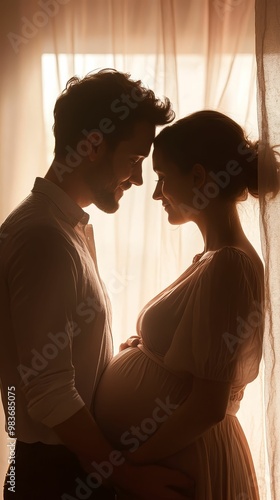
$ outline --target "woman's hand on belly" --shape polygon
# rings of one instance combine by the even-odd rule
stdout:
[[[137,336],[130,336],[126,341],[126,342],[120,344],[119,351],[120,352],[130,347],[136,347],[142,342],[141,337]]]

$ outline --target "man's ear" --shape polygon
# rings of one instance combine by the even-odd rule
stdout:
[[[94,161],[99,154],[104,150],[105,146],[105,142],[103,138],[103,134],[99,131],[94,131],[88,134],[86,139],[89,145],[89,153],[88,158],[89,156],[90,161]]]
[[[205,184],[207,178],[207,174],[205,169],[203,165],[199,163],[197,163],[193,165],[192,169],[193,179],[193,183],[194,187],[198,188],[198,189]]]

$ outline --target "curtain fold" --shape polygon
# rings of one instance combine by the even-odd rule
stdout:
[[[0,222],[31,190],[35,175],[43,176],[51,162],[54,143],[52,135],[52,110],[57,96],[65,86],[67,79],[76,74],[83,76],[90,71],[104,67],[111,67],[130,73],[134,79],[140,79],[160,97],[166,95],[171,99],[178,119],[196,110],[207,108],[216,109],[227,114],[244,126],[252,139],[257,136],[254,0],[152,0],[40,0],[15,0],[2,3],[0,21],[2,41],[0,92]],[[183,227],[172,227],[168,223],[160,205],[151,199],[155,184],[150,157],[143,164],[144,185],[140,188],[132,188],[122,199],[119,211],[112,217],[92,207],[88,209],[94,227],[100,271],[111,297],[113,308],[113,333],[116,346],[127,337],[135,333],[136,317],[142,306],[160,290],[171,282],[190,264],[194,255],[203,249],[203,241],[195,225],[189,224]],[[245,399],[239,415],[251,448],[259,481],[261,500],[269,500],[269,482],[275,495],[280,489],[272,472],[278,473],[274,462],[279,459],[279,451],[274,451],[271,431],[278,422],[279,389],[275,389],[269,400],[267,390],[279,371],[274,368],[279,362],[279,346],[273,336],[277,331],[277,297],[273,295],[278,288],[279,258],[277,251],[278,235],[272,235],[280,200],[276,197],[272,202],[262,199],[262,234],[264,254],[269,263],[267,278],[270,284],[269,334],[265,353],[265,364],[258,379],[247,388]],[[258,204],[250,201],[240,206],[240,213],[245,230],[257,250],[261,252],[258,224]],[[2,425],[0,463],[2,478],[7,467],[6,437]],[[270,477],[265,468],[266,438],[271,462]],[[269,2],[259,0],[259,23],[264,23],[263,9]],[[262,95],[259,89],[259,100],[270,99],[269,108],[273,108],[271,89]],[[260,111],[260,130],[269,118]],[[272,144],[280,144],[276,133],[268,138]],[[265,60],[263,72],[270,67],[270,55]],[[273,86],[273,74],[263,84]],[[278,61],[279,51],[277,47],[271,54]],[[274,122],[276,131],[277,109],[274,105]],[[266,163],[264,161],[262,183],[265,182]],[[264,49],[259,40],[258,52]],[[266,404],[262,403],[264,391],[266,395]],[[269,35],[264,31],[262,40]]]
[[[278,437],[280,433],[280,325],[279,321],[280,299],[280,243],[279,239],[280,229],[279,219],[280,207],[279,178],[280,130],[280,114],[279,110],[280,98],[280,3],[276,0],[256,0],[256,46],[258,85],[258,112],[260,144],[260,185],[262,190],[260,200],[261,212],[262,245],[266,268],[266,334],[264,346],[264,373],[265,377],[264,386],[264,391],[266,418],[265,422],[271,495],[272,500],[278,500],[280,492],[280,443]],[[276,159],[272,152],[276,152]],[[269,193],[273,188],[273,194]]]

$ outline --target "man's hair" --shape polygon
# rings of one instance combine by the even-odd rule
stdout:
[[[129,74],[119,72],[113,69],[104,69],[96,73],[92,73],[81,79],[75,76],[68,81],[64,90],[57,100],[54,109],[54,124],[53,128],[55,139],[55,156],[65,158],[69,148],[76,149],[79,142],[85,139],[87,134],[94,130],[99,132],[112,150],[121,140],[129,138],[133,131],[134,123],[144,120],[156,126],[166,124],[172,121],[175,115],[168,97],[161,100],[157,98],[152,90],[145,88],[140,80],[136,81],[131,79]]]

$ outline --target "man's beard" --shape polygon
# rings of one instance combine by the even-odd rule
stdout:
[[[96,206],[98,208],[104,212],[109,214],[110,213],[114,213],[118,210],[119,206],[119,200],[116,200],[115,195],[115,191],[109,192],[104,190],[102,191],[95,191],[93,195],[93,201],[92,201]]]
[[[94,205],[98,208],[106,213],[113,213],[117,211],[119,207],[119,199],[116,200],[116,191],[117,187],[114,186],[114,180],[110,178],[108,182],[104,182],[104,178],[99,179],[98,176],[92,175],[94,174],[90,170],[86,173],[85,180],[86,183],[90,189],[91,193],[91,200]],[[99,168],[103,168],[101,164]]]

